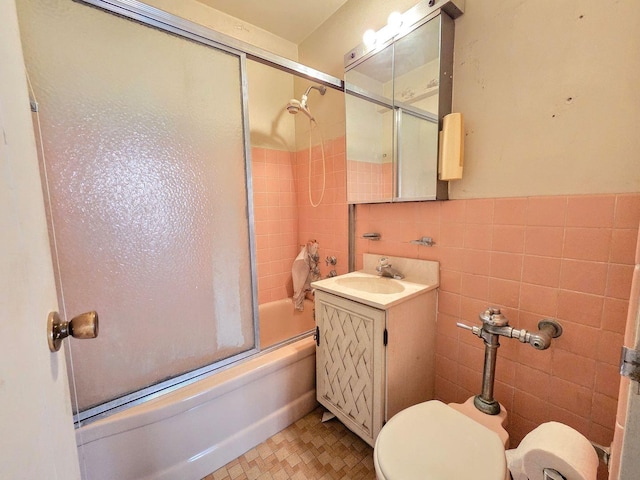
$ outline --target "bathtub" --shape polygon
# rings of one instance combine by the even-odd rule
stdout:
[[[315,328],[315,323],[313,315],[313,302],[307,299],[304,300],[304,307],[303,311],[298,311],[294,309],[292,299],[288,298],[260,305],[259,310],[259,319],[261,346],[264,349],[288,339],[296,336]]]
[[[200,479],[252,448],[313,410],[317,405],[315,397],[315,343],[310,336],[257,355],[185,387],[84,426],[75,430],[83,478],[88,480],[167,479]],[[303,321],[299,314],[294,312],[290,299],[259,307],[261,323],[272,326],[278,320],[270,317],[274,314],[282,315],[284,302],[288,302],[289,317],[284,322]],[[306,316],[311,317],[312,305],[309,301],[305,307]]]

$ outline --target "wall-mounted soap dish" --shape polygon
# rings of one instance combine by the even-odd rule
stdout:
[[[432,238],[433,237],[428,237],[424,236],[426,237],[422,237],[419,239],[410,241],[411,244],[416,244],[424,246],[431,246],[435,245],[435,243]]]
[[[381,234],[376,232],[370,232],[369,233],[365,233],[361,236],[365,239],[372,240],[380,240],[381,236]]]

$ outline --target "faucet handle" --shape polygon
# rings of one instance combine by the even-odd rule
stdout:
[[[387,257],[381,257],[378,264],[375,269],[380,274],[382,274],[384,268],[390,267],[392,265],[388,264],[388,260]]]
[[[456,325],[457,327],[465,329],[471,331],[471,333],[479,337],[481,336],[481,328],[476,326],[470,326],[460,322],[457,322]]]
[[[325,262],[326,266],[333,265],[331,266],[335,266],[337,263],[337,258],[334,256],[328,256],[325,258]]]

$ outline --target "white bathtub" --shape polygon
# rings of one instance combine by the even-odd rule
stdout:
[[[209,377],[168,394],[82,427],[75,431],[83,476],[87,480],[169,479],[184,480],[198,480],[232,460],[313,410],[317,405],[315,397],[315,344],[311,336],[257,356]],[[281,314],[283,310],[279,307],[272,310]],[[268,307],[263,322],[269,317]],[[310,304],[305,310],[312,310]]]

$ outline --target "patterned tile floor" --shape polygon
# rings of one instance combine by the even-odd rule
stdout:
[[[375,473],[373,463],[373,449],[336,419],[321,423],[324,408],[320,407],[306,416],[218,470],[206,476],[203,480],[239,480],[243,479],[256,480],[327,480],[331,479],[354,480],[375,480]]]

